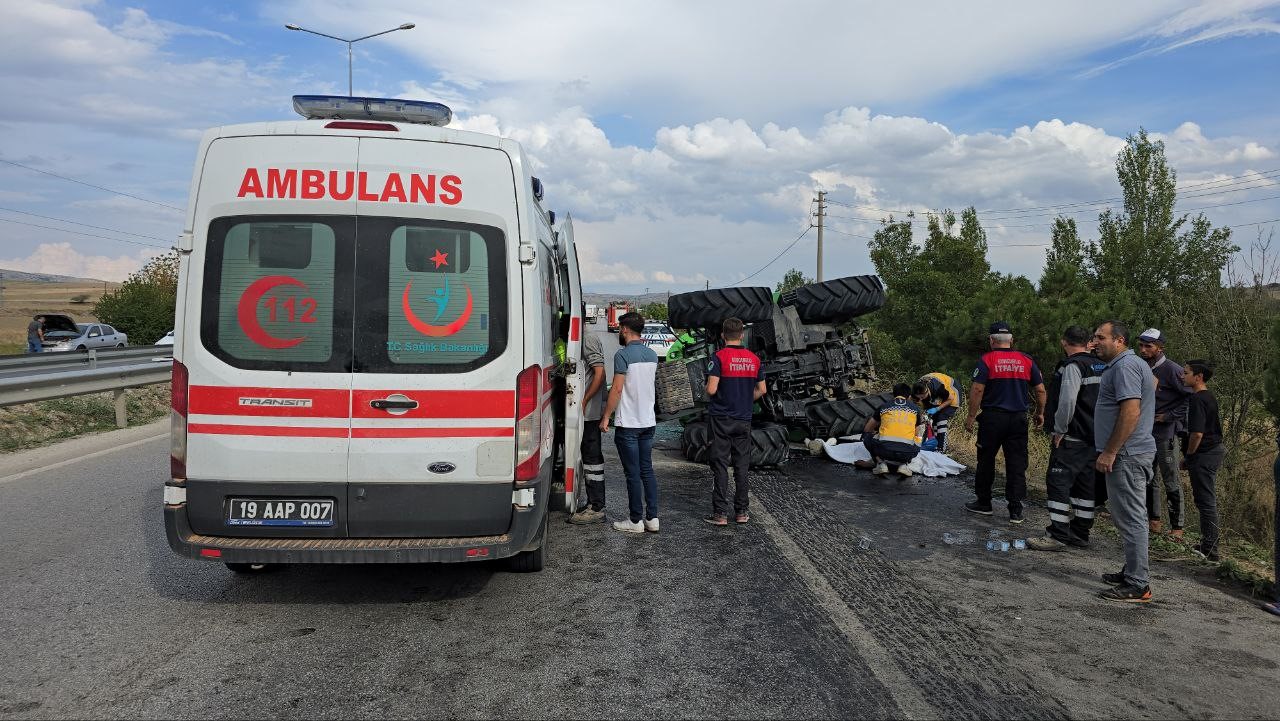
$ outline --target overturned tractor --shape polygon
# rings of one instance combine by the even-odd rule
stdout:
[[[660,367],[657,380],[658,410],[663,419],[680,418],[685,424],[681,444],[687,459],[705,463],[710,449],[710,431],[704,416],[708,400],[705,389],[708,358],[723,346],[719,324],[733,316],[748,324],[743,345],[760,356],[767,392],[758,402],[753,423],[753,466],[779,466],[787,460],[790,440],[805,437],[822,439],[860,433],[866,422],[890,395],[873,391],[876,387],[871,351],[865,330],[851,321],[883,306],[885,291],[878,276],[863,275],[809,284],[777,296],[767,287],[713,289],[671,296],[668,306],[670,324],[690,330],[678,348],[668,353],[668,362]]]

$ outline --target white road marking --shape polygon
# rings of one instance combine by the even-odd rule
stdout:
[[[802,550],[771,515],[756,496],[751,494],[751,514],[774,543],[785,560],[789,563],[816,598],[836,626],[867,663],[872,673],[890,695],[908,719],[931,719],[940,717],[939,712],[930,706],[913,682],[903,672],[889,651],[877,641]]]
[[[137,440],[117,446],[81,455],[76,457],[37,468],[31,469],[0,478],[0,483],[5,483],[17,480],[33,475],[46,472],[106,455],[131,448],[160,439],[168,437],[169,434],[167,430],[165,433]]]

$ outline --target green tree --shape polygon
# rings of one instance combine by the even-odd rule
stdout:
[[[1116,170],[1122,194],[1123,210],[1119,212],[1108,209],[1099,215],[1099,239],[1086,249],[1089,268],[1096,288],[1134,308],[1137,316],[1129,319],[1138,324],[1157,324],[1163,322],[1160,309],[1172,295],[1217,284],[1230,256],[1240,249],[1230,243],[1230,229],[1213,227],[1202,215],[1190,220],[1189,214],[1176,215],[1176,173],[1168,164],[1162,142],[1151,140],[1144,129],[1128,137],[1125,148],[1117,155]]]
[[[799,269],[793,268],[786,272],[776,288],[776,292],[780,293],[784,293],[804,285],[815,282],[813,278],[807,277]]]
[[[648,320],[668,321],[668,309],[666,303],[655,302],[647,304],[640,308],[641,314]]]
[[[175,251],[152,258],[138,271],[134,273],[118,288],[103,294],[94,307],[93,312],[98,319],[128,334],[132,343],[136,345],[153,343],[174,327],[179,258]]]

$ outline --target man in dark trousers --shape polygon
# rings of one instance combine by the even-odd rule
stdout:
[[[1203,360],[1189,360],[1183,371],[1183,380],[1193,392],[1189,404],[1186,427],[1187,441],[1182,465],[1189,473],[1194,502],[1199,512],[1202,539],[1194,550],[1197,555],[1214,562],[1218,561],[1219,526],[1216,497],[1216,475],[1225,457],[1218,401],[1206,385],[1213,375],[1213,369]]]
[[[998,321],[989,327],[990,351],[982,356],[974,370],[965,429],[972,432],[976,420],[978,424],[977,452],[978,462],[975,478],[976,500],[965,505],[967,511],[984,515],[993,515],[991,502],[997,452],[1004,449],[1006,480],[1005,488],[1010,522],[1018,525],[1024,521],[1022,504],[1026,494],[1026,471],[1028,464],[1028,435],[1027,412],[1030,406],[1028,389],[1034,392],[1036,407],[1035,425],[1043,426],[1046,392],[1041,373],[1031,356],[1012,349],[1013,335],[1008,323]]]
[[[574,513],[569,519],[570,524],[587,524],[605,521],[605,468],[599,422],[603,414],[604,398],[607,393],[605,386],[605,361],[602,343],[595,332],[583,332],[581,349],[582,359],[588,370],[587,387],[583,395],[582,404],[584,419],[581,450],[588,501],[588,506]]]
[[[1150,367],[1156,382],[1156,399],[1153,434],[1157,448],[1153,469],[1155,474],[1147,493],[1147,506],[1151,533],[1158,533],[1162,530],[1161,485],[1164,489],[1172,536],[1181,541],[1184,518],[1184,507],[1175,434],[1181,429],[1186,417],[1188,399],[1192,391],[1183,384],[1183,368],[1165,355],[1166,337],[1160,329],[1148,328],[1138,338],[1137,353]]]
[[[752,454],[751,425],[753,403],[767,392],[759,357],[742,346],[744,323],[735,317],[722,322],[721,334],[725,347],[716,352],[708,362],[706,391],[710,400],[707,414],[711,437],[710,462],[713,475],[712,513],[703,520],[714,526],[728,526],[729,499],[728,494],[728,468],[733,465],[735,490],[733,505],[736,524],[749,523],[749,499],[748,472]]]
[[[1094,412],[1100,380],[1106,365],[1090,351],[1090,331],[1080,326],[1071,326],[1064,331],[1060,343],[1066,355],[1058,364],[1051,379],[1043,429],[1051,436],[1052,446],[1046,480],[1050,521],[1045,537],[1028,539],[1027,546],[1033,550],[1060,551],[1072,546],[1087,547],[1095,518],[1096,452],[1094,448]]]

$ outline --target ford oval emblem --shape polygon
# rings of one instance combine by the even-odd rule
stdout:
[[[428,470],[433,473],[440,474],[445,474],[453,472],[456,468],[455,464],[447,462],[437,462],[429,465]]]

